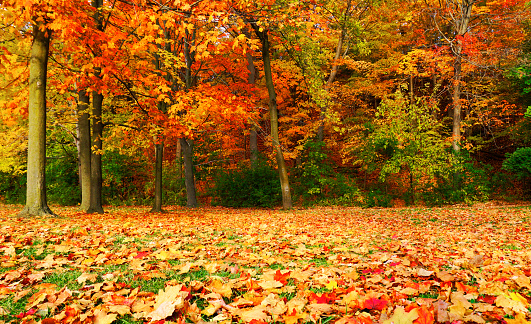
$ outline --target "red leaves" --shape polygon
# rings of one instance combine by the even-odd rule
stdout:
[[[55,324],[87,318],[109,323],[130,313],[141,321],[197,321],[201,319],[262,324],[273,320],[289,324],[295,324],[328,316],[336,316],[338,324],[350,324],[394,321],[404,314],[407,324],[503,319],[504,314],[525,311],[530,301],[525,293],[531,286],[527,270],[507,264],[507,260],[529,262],[520,258],[521,251],[508,249],[499,253],[499,240],[482,241],[477,224],[482,224],[484,216],[466,219],[471,225],[452,232],[451,217],[444,218],[444,228],[430,221],[431,226],[405,227],[411,221],[390,211],[375,211],[384,227],[367,227],[366,216],[341,211],[341,216],[308,218],[304,212],[294,212],[290,219],[278,216],[273,212],[207,210],[197,214],[179,211],[157,216],[147,215],[138,209],[127,209],[127,213],[120,213],[91,216],[74,213],[56,223],[30,222],[4,216],[1,220],[11,236],[0,250],[0,261],[15,268],[0,275],[0,298],[26,299],[24,311],[11,318],[26,322],[42,320],[40,309],[49,309],[47,324]],[[81,287],[74,293],[64,287],[64,281],[51,283],[50,279],[72,269],[80,269],[69,284]],[[364,226],[367,235],[347,234],[334,225],[344,219]],[[371,250],[367,247],[388,245],[375,239],[378,235],[387,238],[400,233],[392,244],[401,248]],[[497,234],[489,227],[489,237],[504,237],[513,224],[523,225],[506,217],[504,228]],[[24,245],[28,232],[39,232],[45,244]],[[473,250],[461,244],[462,238],[479,237]],[[518,237],[526,241],[531,234],[521,230]],[[483,263],[474,262],[477,255],[483,255]],[[91,231],[76,231],[91,224]],[[327,237],[328,253],[321,245]],[[39,249],[39,257],[26,258]],[[110,272],[106,268],[117,266],[121,269]],[[413,267],[412,259],[423,267]],[[286,234],[278,233],[279,225]],[[424,215],[416,215],[420,223]],[[360,281],[359,273],[367,277]]]
[[[432,312],[424,305],[422,307],[418,308],[417,309],[418,318],[414,321],[414,324],[433,324],[434,322],[434,316]]]
[[[286,271],[288,272],[283,273],[279,270],[277,270],[274,277],[274,280],[278,281],[284,284],[285,286],[287,283],[287,279],[289,279],[291,271]]]
[[[381,311],[382,310],[383,310],[388,303],[388,301],[387,300],[383,300],[376,298],[369,298],[364,301],[363,306],[364,309],[372,310],[372,309]]]

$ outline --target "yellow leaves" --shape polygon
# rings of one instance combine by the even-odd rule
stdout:
[[[117,316],[117,314],[107,314],[104,310],[98,309],[97,308],[94,312],[94,316],[93,321],[94,324],[110,324],[116,320]]]
[[[164,319],[172,315],[175,310],[185,307],[185,298],[189,293],[181,290],[183,285],[177,285],[179,286],[173,286],[167,287],[164,291],[160,290],[155,300],[155,304],[153,308],[153,311],[146,315],[153,321],[156,321]]]
[[[518,293],[511,293],[508,295],[503,294],[497,297],[495,301],[497,307],[502,307],[508,313],[514,312],[517,313],[526,313],[528,304],[526,299]]]
[[[412,324],[414,320],[418,318],[418,316],[417,309],[414,309],[408,312],[405,312],[404,308],[400,306],[397,306],[394,311],[393,316],[387,320],[384,321],[383,324]]]
[[[76,280],[79,284],[83,284],[87,281],[92,282],[96,282],[98,275],[95,273],[90,274],[88,273],[84,273],[80,275]]]

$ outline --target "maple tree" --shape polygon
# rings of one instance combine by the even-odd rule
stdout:
[[[355,1],[176,1],[91,1],[75,7],[68,1],[48,4],[59,8],[49,25],[57,33],[51,40],[48,75],[50,131],[48,138],[71,141],[78,149],[82,210],[103,213],[102,187],[110,187],[116,177],[102,178],[104,154],[127,154],[132,160],[153,165],[133,176],[136,188],[154,186],[137,196],[153,196],[153,211],[162,211],[164,181],[184,181],[188,206],[197,206],[198,195],[206,201],[216,173],[234,169],[248,157],[255,166],[259,150],[276,161],[285,209],[293,206],[291,193],[315,193],[332,196],[342,186],[363,186],[337,195],[351,204],[370,202],[373,188],[413,203],[407,196],[414,190],[415,201],[430,200],[429,195],[442,192],[448,183],[447,169],[443,173],[438,162],[451,160],[455,170],[464,170],[460,176],[473,179],[466,167],[481,159],[483,150],[501,157],[516,144],[509,136],[515,123],[523,119],[524,102],[516,100],[517,84],[506,72],[527,73],[515,63],[526,41],[525,24],[529,17],[523,1],[426,1],[422,3]],[[24,133],[26,96],[22,86],[26,78],[21,50],[16,54],[9,40],[8,54],[2,56],[5,86],[9,94],[2,94],[2,131],[9,140]],[[24,158],[16,158],[24,148],[10,147],[9,157],[2,158],[2,171],[18,176],[24,171]],[[312,141],[318,141],[334,172],[322,173],[308,160]],[[8,29],[1,31],[5,39],[17,34],[17,42],[29,47],[29,40]],[[453,159],[444,152],[451,137],[454,151],[464,150]],[[393,127],[393,113],[403,132],[384,133]],[[19,26],[32,23],[30,15],[17,16]],[[163,168],[181,170],[184,163],[184,178],[180,171],[165,178]],[[435,150],[417,149],[427,137]],[[408,126],[408,121],[434,121],[428,131],[429,122]],[[381,155],[377,141],[389,152]],[[426,103],[430,111],[415,110]],[[294,197],[302,204],[307,197]],[[152,181],[144,171],[153,173]],[[454,180],[454,192],[460,190]]]

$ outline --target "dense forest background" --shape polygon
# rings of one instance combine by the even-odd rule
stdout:
[[[25,203],[27,187],[36,185],[26,177],[31,108],[31,60],[40,36],[49,41],[46,66],[46,188],[48,202],[64,205],[80,205],[83,209],[102,213],[104,204],[153,205],[156,212],[163,205],[281,206],[321,204],[375,206],[466,203],[491,199],[515,200],[528,198],[531,172],[531,44],[530,4],[522,0],[447,0],[403,1],[317,0],[203,1],[95,0],[91,2],[34,0],[22,2],[2,1],[0,37],[0,196],[3,203]]]

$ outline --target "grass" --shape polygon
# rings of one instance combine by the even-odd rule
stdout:
[[[83,284],[78,283],[76,280],[82,273],[76,270],[68,270],[64,269],[58,272],[53,272],[47,275],[42,281],[44,283],[48,283],[55,284],[60,289],[65,286],[71,290],[78,290],[82,288]]]

